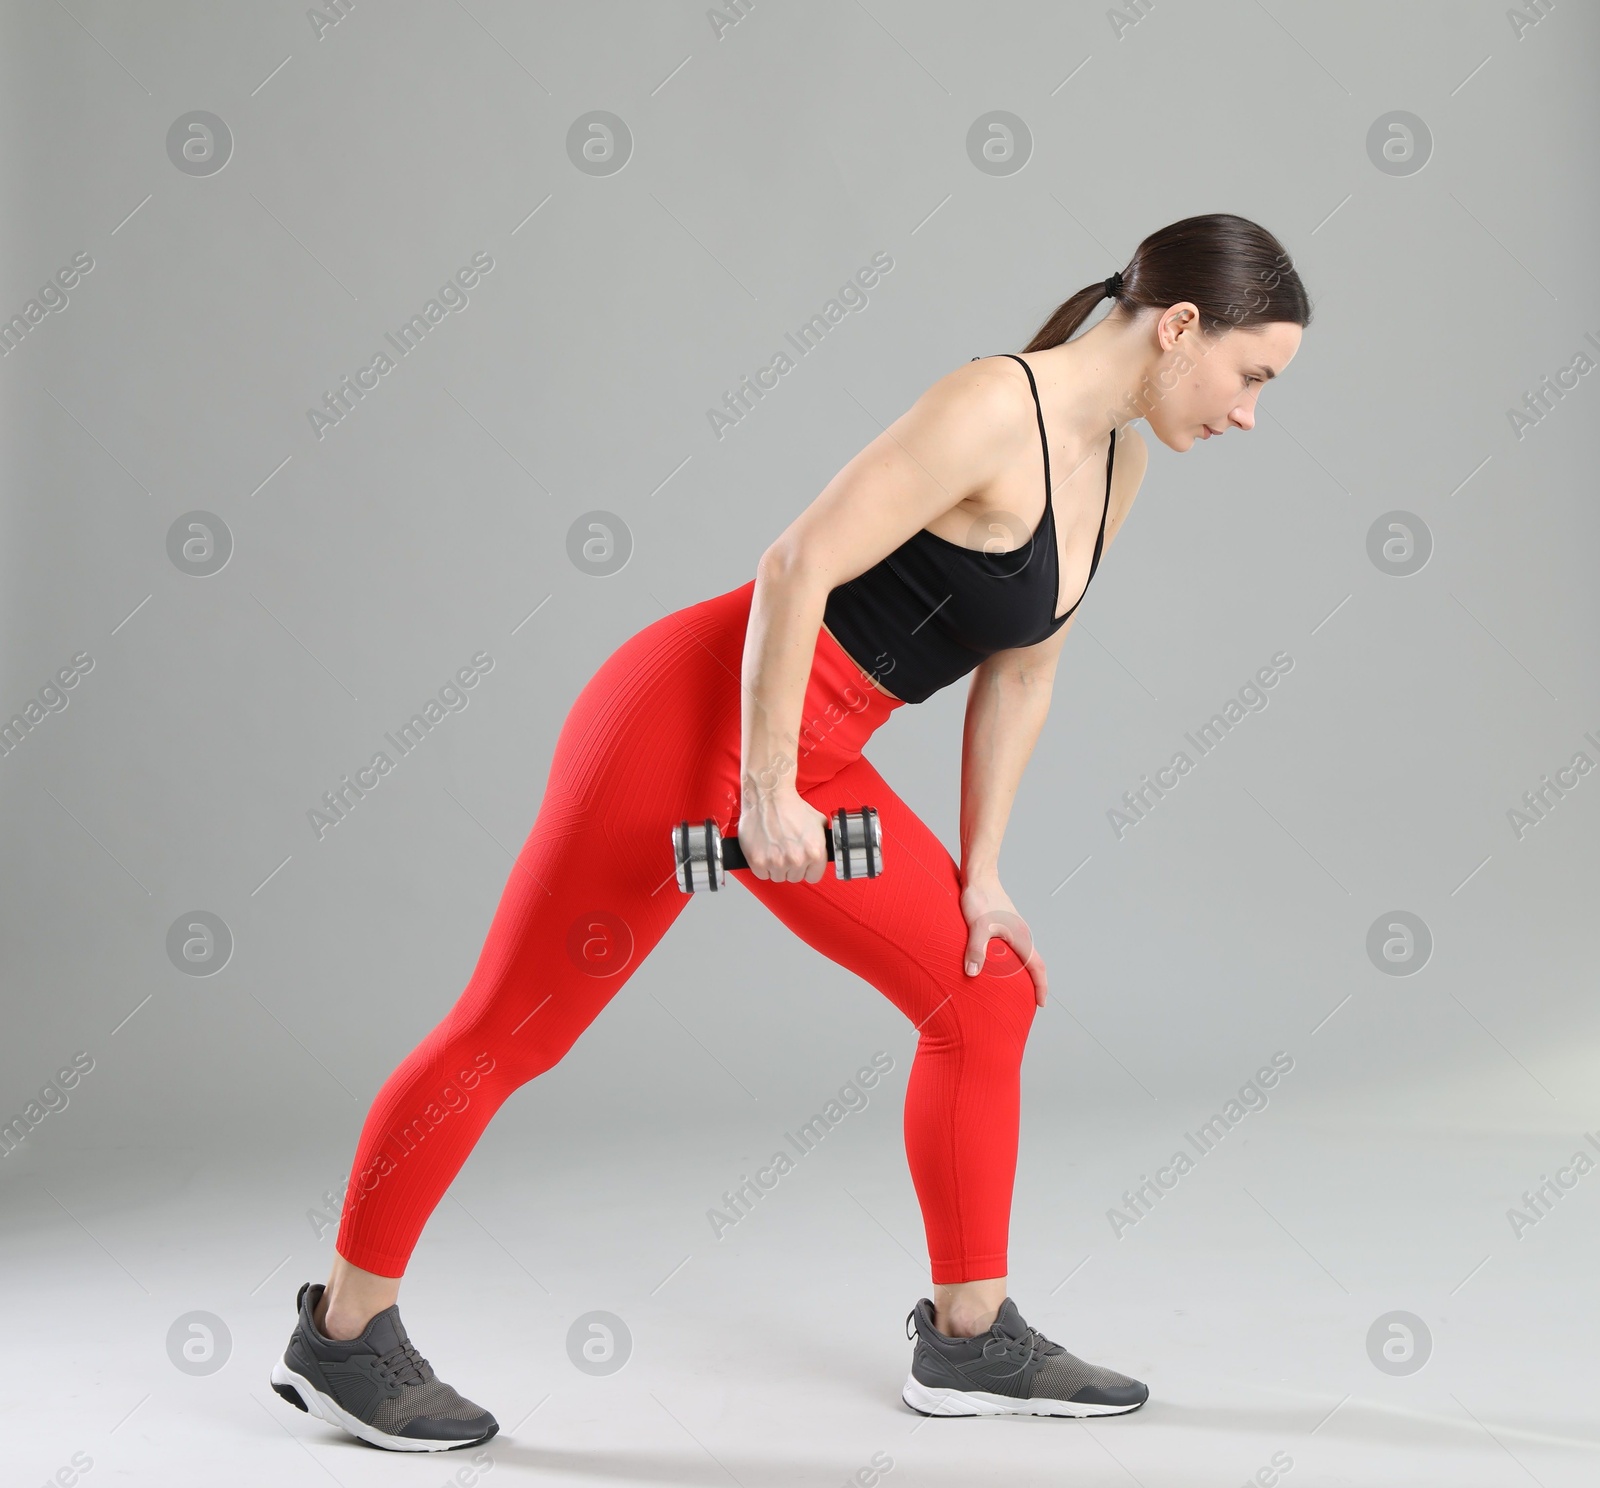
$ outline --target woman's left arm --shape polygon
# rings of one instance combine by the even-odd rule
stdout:
[[[964,727],[960,819],[961,859],[961,907],[970,931],[964,962],[968,976],[980,972],[990,939],[1001,938],[1011,944],[1033,976],[1037,1003],[1043,1006],[1047,989],[1046,971],[1024,923],[1000,883],[998,861],[1001,843],[1020,782],[1050,708],[1057,651],[1071,625],[1071,620],[1026,660],[1017,652],[997,652],[975,670],[969,693]]]
[[[960,904],[970,932],[963,964],[968,975],[977,975],[986,959],[989,940],[999,938],[1009,942],[1033,977],[1037,1005],[1044,1006],[1047,993],[1047,974],[1028,928],[999,881],[998,858],[1004,831],[1020,781],[1048,713],[1059,653],[1076,617],[1075,612],[1060,629],[1037,645],[994,653],[974,671],[965,720],[962,767]],[[1120,435],[1102,557],[1121,528],[1142,483],[1149,455],[1139,432],[1125,426]]]

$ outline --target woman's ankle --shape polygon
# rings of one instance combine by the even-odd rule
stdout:
[[[983,1311],[970,1309],[966,1311],[953,1310],[947,1314],[941,1314],[936,1311],[935,1326],[947,1338],[970,1338],[987,1331],[994,1321],[998,1309]]]
[[[313,1323],[324,1336],[339,1341],[348,1341],[361,1335],[372,1318],[395,1303],[401,1280],[361,1270],[336,1255],[330,1278],[313,1310]]]
[[[953,1284],[943,1284],[934,1286],[935,1326],[945,1337],[962,1338],[975,1336],[986,1331],[993,1323],[1006,1296],[1006,1278],[1000,1277]]]
[[[367,1310],[356,1307],[341,1299],[338,1306],[333,1305],[331,1289],[325,1288],[313,1312],[313,1323],[324,1337],[338,1341],[348,1341],[360,1336],[373,1316],[382,1308]]]

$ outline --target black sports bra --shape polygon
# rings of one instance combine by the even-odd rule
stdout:
[[[1024,546],[998,554],[964,546],[922,529],[864,573],[830,590],[823,615],[826,626],[860,667],[905,703],[918,703],[965,675],[996,651],[1036,644],[1048,638],[1071,617],[1083,597],[1059,617],[1053,613],[1059,590],[1059,559],[1053,510],[1048,442],[1033,369],[1019,356],[1008,353],[1027,373],[1035,404],[1043,454],[1046,497],[1043,518]],[[1088,579],[1091,583],[1103,550],[1116,443],[1114,428],[1107,458],[1105,501]]]

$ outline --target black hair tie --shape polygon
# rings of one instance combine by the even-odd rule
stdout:
[[[1116,271],[1104,281],[1103,288],[1106,296],[1115,297],[1119,295],[1123,284],[1123,277],[1121,271]]]

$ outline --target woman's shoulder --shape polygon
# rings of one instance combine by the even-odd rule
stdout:
[[[1029,389],[1028,371],[1009,354],[993,354],[968,360],[950,369],[929,386],[917,403],[930,406],[937,417],[955,422],[969,439],[1003,458],[1008,458],[1020,442],[1037,438],[1034,404]]]

